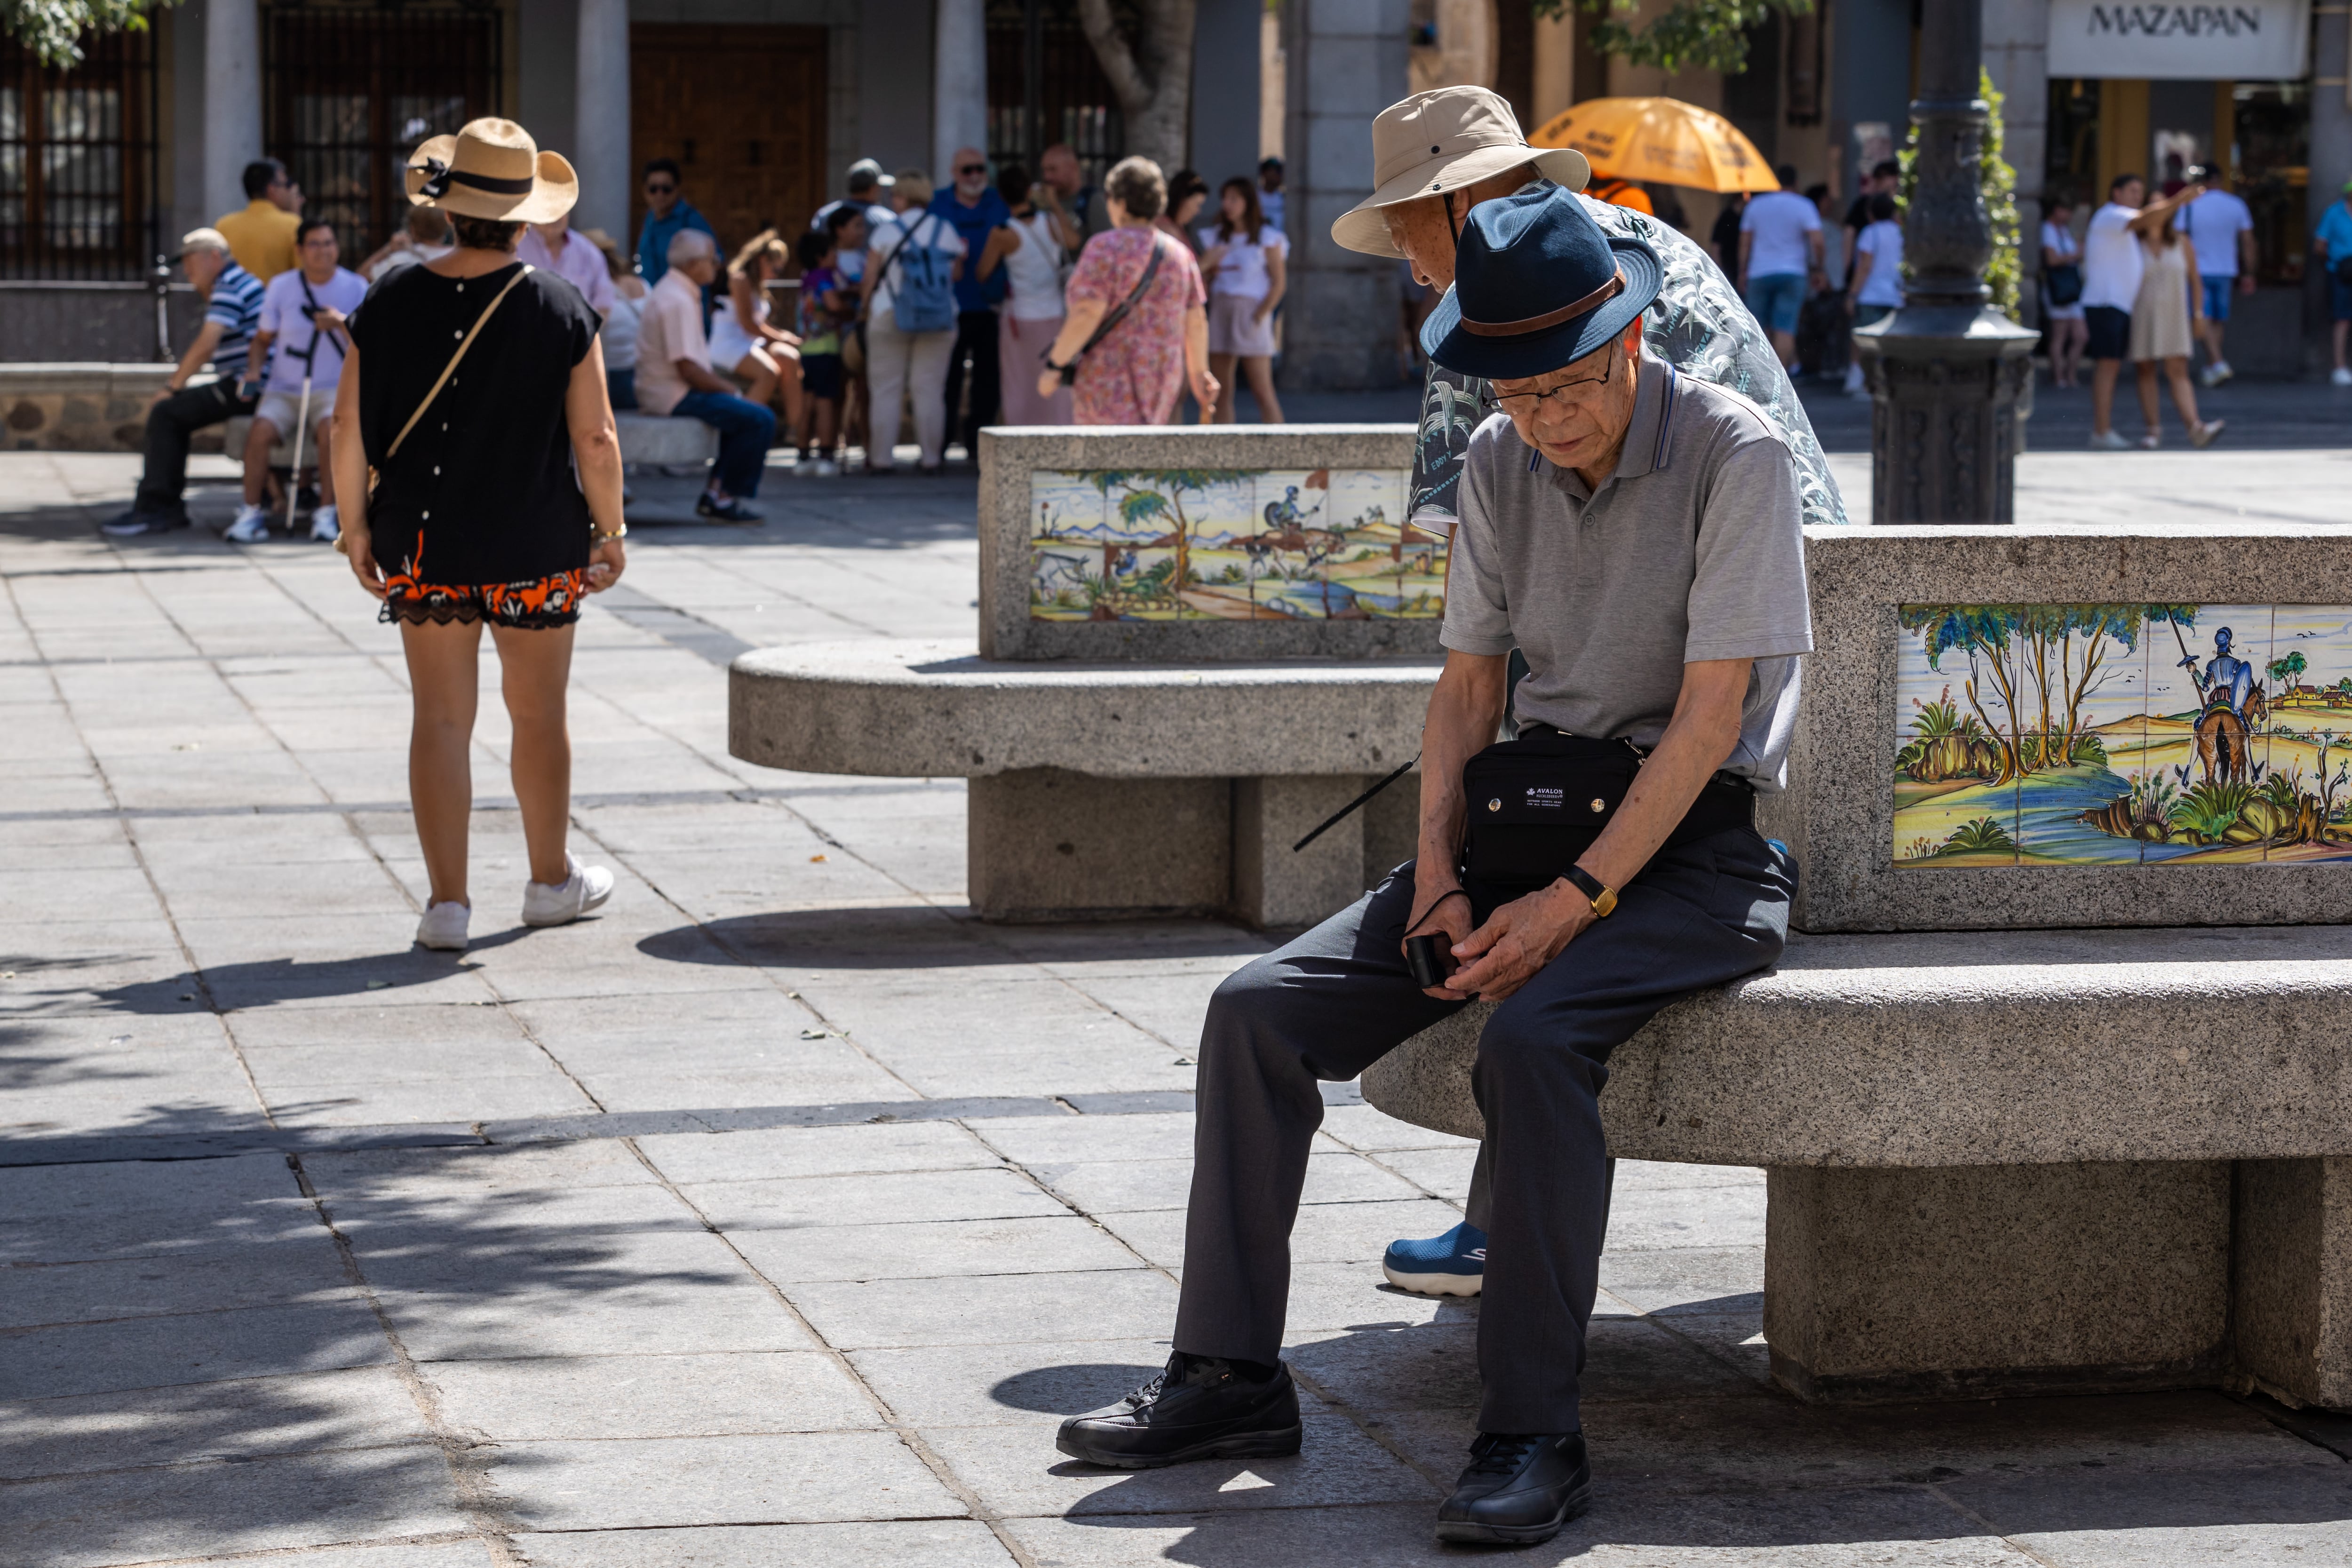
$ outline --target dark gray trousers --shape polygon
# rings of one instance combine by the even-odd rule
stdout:
[[[1797,869],[1785,849],[1741,828],[1661,853],[1621,895],[1620,904],[1493,1014],[1480,1038],[1473,1085],[1486,1124],[1492,1209],[1478,1338],[1483,1431],[1549,1434],[1580,1429],[1578,1384],[1607,1217],[1609,1169],[1598,1105],[1610,1052],[1672,1000],[1768,967],[1782,950]],[[1427,997],[1413,985],[1399,948],[1414,891],[1410,862],[1349,909],[1226,979],[1213,994],[1199,1055],[1196,1148],[1175,1348],[1190,1353],[1274,1362],[1283,1342],[1289,1274],[1288,1237],[1297,1212],[1311,1139],[1324,1113],[1318,1080],[1348,1081],[1394,1047],[1463,1005]]]

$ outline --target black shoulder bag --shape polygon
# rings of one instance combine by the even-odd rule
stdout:
[[[1519,739],[1497,743],[1474,755],[1463,765],[1466,814],[1460,874],[1476,921],[1482,924],[1496,907],[1559,880],[1591,846],[1624,800],[1647,757],[1628,740],[1588,740],[1533,722],[1522,726]],[[1737,827],[1753,827],[1754,791],[1745,780],[1719,772],[1706,785],[1661,847],[1671,848]]]
[[[1138,282],[1126,299],[1109,311],[1067,363],[1055,367],[1050,363],[1051,344],[1041,352],[1041,359],[1049,368],[1057,370],[1063,385],[1074,384],[1079,363],[1115,328],[1123,321],[1150,285],[1160,267],[1162,253],[1159,235],[1155,229],[1153,245],[1146,266]]]

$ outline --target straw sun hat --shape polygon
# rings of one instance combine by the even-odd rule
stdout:
[[[576,202],[579,183],[572,166],[558,153],[539,151],[532,138],[517,123],[499,118],[482,118],[466,124],[457,134],[429,138],[412,153],[405,172],[406,191],[413,205],[431,205],[452,216],[506,222],[547,223],[567,213]]]
[[[1386,257],[1402,256],[1389,234],[1382,208],[1455,190],[1531,163],[1543,174],[1573,192],[1585,188],[1591,167],[1584,153],[1566,148],[1546,149],[1529,146],[1507,100],[1486,89],[1456,86],[1415,94],[1382,110],[1372,124],[1375,191],[1332,224],[1332,239],[1349,250]]]

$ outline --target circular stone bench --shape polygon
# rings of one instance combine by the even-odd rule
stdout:
[[[1776,1377],[1810,1399],[1895,1399],[2256,1384],[2294,1403],[2352,1407],[2352,1076],[2344,1072],[2341,1023],[2352,989],[2352,926],[1794,936],[1774,970],[1670,1006],[1614,1053],[1601,1108],[1612,1155],[1768,1168],[1765,1329]],[[1391,1116],[1464,1137],[1482,1135],[1470,1074],[1486,1005],[1475,1003],[1386,1057],[1362,1076],[1364,1099]]]
[[[1200,665],[982,660],[969,643],[866,640],[784,646],[741,655],[730,668],[730,753],[758,764],[808,773],[967,778],[970,902],[983,920],[1039,921],[1155,913],[1228,912],[1265,927],[1307,925],[1354,900],[1372,875],[1411,856],[1416,790],[1408,777],[1296,855],[1292,842],[1417,752],[1424,710],[1441,660],[1418,658],[1349,661],[1307,659]]]

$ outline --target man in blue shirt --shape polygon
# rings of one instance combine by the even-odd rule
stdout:
[[[644,191],[648,207],[636,245],[636,268],[649,289],[667,271],[670,241],[682,230],[696,230],[717,237],[709,221],[682,196],[682,176],[677,163],[667,157],[650,161],[644,169]],[[711,310],[711,289],[703,289],[706,321]]]
[[[2328,275],[2333,322],[2334,385],[2352,387],[2352,366],[2347,366],[2347,329],[2352,329],[2352,181],[2346,182],[2341,199],[2326,207],[2316,226],[2315,247]]]
[[[954,153],[953,184],[937,192],[929,209],[955,227],[973,262],[965,267],[954,285],[958,310],[958,340],[950,357],[945,398],[950,416],[959,407],[969,354],[971,392],[968,416],[952,433],[962,441],[970,459],[977,463],[977,430],[995,422],[1001,395],[997,306],[1007,291],[1007,271],[1000,267],[983,280],[972,277],[991,233],[1011,221],[1011,207],[1003,195],[990,184],[986,157],[976,149],[964,148]]]
[[[145,424],[144,467],[132,508],[100,526],[110,536],[126,537],[186,528],[190,521],[183,496],[191,437],[194,431],[253,411],[257,397],[239,384],[247,379],[247,350],[259,322],[264,291],[262,282],[234,261],[227,240],[216,228],[201,227],[184,236],[180,261],[192,287],[206,302],[203,325],[149,411]],[[191,379],[209,362],[216,379],[193,387]]]

